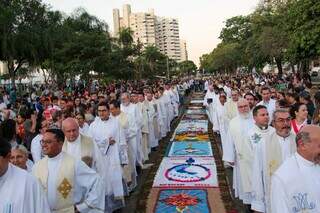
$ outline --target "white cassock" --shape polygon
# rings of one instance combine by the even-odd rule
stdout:
[[[74,205],[81,212],[100,213],[104,210],[105,206],[104,207],[105,202],[104,198],[105,190],[104,183],[98,174],[87,166],[84,162],[77,160],[65,152],[60,152],[58,155],[52,158],[45,157],[34,166],[33,171],[34,176],[37,177],[46,193],[47,193],[48,201],[50,208],[53,213],[70,213],[74,212]]]
[[[248,116],[248,118],[243,118],[240,114],[230,121],[228,135],[225,152],[223,154],[223,161],[225,161],[234,163],[233,178],[233,187],[235,191],[235,196],[242,200],[244,204],[251,204],[251,180],[252,164],[253,152],[251,144],[249,140],[249,130],[254,126],[254,121],[251,115]]]
[[[33,160],[34,164],[35,163],[42,159],[43,158],[41,142],[43,136],[41,135],[43,134],[39,134],[34,138],[32,139],[31,144],[31,152]]]
[[[3,213],[50,213],[50,208],[45,194],[43,190],[37,180],[30,174],[26,171],[19,168],[9,163],[6,173],[0,176],[0,193],[1,197],[0,202],[0,212]]]
[[[204,105],[206,107],[206,111],[209,119],[212,124],[213,122],[213,115],[215,112],[215,108],[216,102],[215,104],[216,99],[216,95],[217,96],[213,90],[212,93],[209,89],[206,93],[205,98],[204,96],[203,107]],[[212,102],[210,103],[208,103],[208,99],[212,99]]]
[[[272,213],[290,213],[294,212],[309,213],[319,213],[320,211],[320,165],[316,165],[312,162],[307,160],[300,155],[296,151],[296,153],[286,160],[283,163],[279,168],[274,174],[271,181],[271,205]]]
[[[130,134],[129,143],[129,148],[131,148],[133,152],[135,160],[136,165],[142,166],[143,164],[142,162],[143,158],[142,143],[141,145],[142,139],[142,135],[141,131],[142,123],[142,116],[136,104],[131,103],[127,106],[121,104],[121,111],[125,113],[128,117],[129,123],[132,127],[132,129],[134,124],[135,134],[135,135]]]
[[[155,99],[155,98],[149,103],[153,105],[154,111],[153,121],[154,133],[155,136],[157,147],[160,139],[161,141],[162,136],[161,135],[161,130],[163,127],[162,119],[160,117],[160,107],[158,99]]]
[[[264,102],[263,100],[258,103],[257,106],[260,105],[262,105],[268,108],[267,109],[270,119],[269,122],[269,124],[272,122],[273,118],[273,113],[276,109],[276,101],[274,99],[270,99],[269,102]]]
[[[288,137],[284,138],[280,136],[274,131],[262,139],[255,148],[254,153],[252,184],[252,193],[253,199],[251,204],[251,208],[256,211],[262,212],[271,213],[270,198],[271,175],[277,170],[280,165],[296,151],[296,147],[295,136],[291,133]]]
[[[89,134],[89,127],[88,123],[85,122],[83,125],[83,127],[79,127],[79,132],[83,135],[88,136]]]
[[[137,174],[135,161],[134,154],[132,148],[129,144],[131,140],[131,138],[134,138],[136,134],[135,123],[135,121],[131,120],[130,119],[124,112],[122,112],[117,116],[111,116],[119,121],[120,127],[119,129],[120,133],[125,135],[125,138],[120,138],[120,161],[122,166],[123,172],[123,177],[125,180],[127,184],[127,194],[134,189],[137,185]]]
[[[226,109],[224,105],[223,106],[219,100],[216,105],[216,111],[215,109],[212,119],[213,117],[213,122],[212,120],[213,126],[213,130],[215,131],[219,131],[221,140],[222,147],[223,153],[226,148],[226,140],[228,139],[227,135],[229,124],[227,119],[226,121],[226,114],[225,116],[226,110]]]
[[[155,105],[154,101],[147,101],[148,103],[148,108],[147,115],[148,113],[149,133],[149,137],[150,147],[153,148],[157,147],[158,145],[158,138],[157,140],[156,135],[155,133],[159,130],[155,130],[155,126],[157,123],[156,124],[155,119],[157,119],[157,114],[155,110],[157,108],[153,106]]]
[[[137,103],[138,108],[141,113],[142,117],[142,124],[141,128],[142,138],[142,145],[143,157],[143,161],[147,161],[149,158],[148,156],[151,151],[150,145],[149,142],[149,129],[148,114],[147,109],[148,111],[148,106],[146,106],[147,103],[148,102],[145,101]]]
[[[164,90],[163,97],[167,100],[165,100],[167,104],[168,110],[169,114],[168,112],[169,118],[169,124],[168,124],[170,127],[170,124],[174,117],[174,110],[173,103],[174,99],[173,98],[173,94],[171,90],[171,89],[167,90]]]
[[[117,119],[111,117],[107,120],[103,121],[99,117],[90,125],[89,132],[92,139],[97,143],[98,147],[104,158],[104,164],[106,173],[106,177],[104,179],[106,182],[106,211],[111,212],[116,209],[123,207],[124,203],[123,196],[124,198],[124,192],[122,178],[122,171],[120,159],[119,154],[120,156],[120,140],[124,140],[125,136],[124,133],[119,131],[120,125]],[[109,138],[115,139],[115,144],[111,145],[109,143]]]
[[[173,99],[174,103],[173,101],[174,111],[174,117],[177,117],[179,114],[179,107],[180,103],[179,94],[177,87],[174,87],[172,90],[173,95]]]
[[[162,137],[165,137],[168,132],[170,132],[170,125],[169,104],[167,96],[162,95],[158,100],[159,101],[160,111],[161,114],[160,117],[161,118],[163,123],[163,127],[161,133]]]
[[[231,92],[232,94],[231,89],[231,88],[225,85],[223,88],[225,92],[226,93],[228,98],[231,98]]]
[[[88,166],[97,172],[101,177],[105,177],[105,168],[104,164],[105,164],[103,157],[96,143],[90,138],[81,134],[80,133],[78,137],[74,142],[70,142],[66,140],[65,141],[62,150],[72,156],[77,160],[81,160],[85,162]],[[91,162],[89,166],[85,158],[91,158],[89,159]]]

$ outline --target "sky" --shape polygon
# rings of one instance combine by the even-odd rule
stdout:
[[[247,15],[254,11],[259,1],[260,0],[43,0],[44,3],[51,5],[52,9],[62,11],[70,15],[76,8],[83,7],[91,14],[108,23],[110,30],[113,31],[112,9],[116,8],[120,9],[120,14],[122,17],[122,5],[130,3],[132,12],[146,12],[153,7],[156,16],[162,16],[166,17],[177,18],[179,22],[180,39],[186,40],[189,59],[199,65],[199,57],[204,54],[212,51],[220,41],[218,37],[227,19],[239,15]]]

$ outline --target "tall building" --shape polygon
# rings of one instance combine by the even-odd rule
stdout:
[[[143,12],[131,13],[131,5],[125,4],[127,5],[123,5],[123,15],[121,18],[118,9],[113,9],[114,27],[114,36],[117,37],[119,32],[121,28],[130,27],[133,32],[134,41],[142,43],[144,47],[148,45],[153,45],[157,46],[162,53],[168,56],[168,57],[177,61],[181,61],[187,58],[186,49],[182,55],[181,46],[179,36],[179,27],[178,20],[173,18],[169,18],[161,17],[156,16],[153,9],[152,9],[147,12]],[[184,49],[186,46],[184,44]]]
[[[160,50],[163,54],[167,55],[168,57],[177,61],[180,61],[180,46],[179,33],[179,29],[178,20],[176,19],[171,18],[157,17],[156,22],[156,45]]]
[[[120,30],[120,14],[119,9],[113,9],[113,23],[114,29],[113,34],[116,38],[117,37]]]
[[[131,13],[130,16],[130,27],[133,32],[133,37],[135,42],[138,42],[138,40],[145,46],[149,45],[153,45],[156,43],[156,39],[155,22],[156,18],[153,12],[154,11],[151,11],[147,13]]]
[[[186,45],[186,41],[184,40],[180,40],[180,49],[181,53],[180,60],[183,61],[187,61],[188,59],[188,54]]]

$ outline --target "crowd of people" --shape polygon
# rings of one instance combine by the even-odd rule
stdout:
[[[293,74],[280,78],[275,75],[254,75],[242,74],[233,76],[227,75],[210,76],[201,79],[192,77],[171,81],[121,81],[102,86],[91,84],[88,88],[81,84],[71,88],[58,89],[46,85],[29,87],[22,95],[17,95],[15,89],[1,88],[0,109],[0,195],[0,212],[10,213],[41,212],[67,213],[80,212],[112,212],[125,206],[124,198],[136,189],[140,171],[149,167],[148,159],[157,148],[160,142],[171,130],[170,124],[179,114],[179,107],[190,90],[205,91],[204,103],[209,119],[213,125],[213,130],[220,139],[223,156],[224,166],[233,170],[233,185],[234,193],[246,206],[248,212],[287,213],[304,211],[313,212],[320,212],[320,126],[320,92],[313,93],[310,80]]]
[[[320,129],[319,124],[320,114],[320,90],[313,92],[312,85],[307,77],[302,79],[297,75],[290,75],[280,78],[274,75],[266,75],[260,76],[248,75],[229,78],[211,78],[205,82],[206,93],[204,101],[208,116],[213,125],[213,130],[220,138],[224,164],[225,168],[233,169],[233,181],[234,196],[242,202],[247,212],[284,213],[301,212],[320,212]]]
[[[96,84],[88,88],[80,86],[71,90],[56,90],[45,87],[33,87],[20,98],[15,93],[15,89],[8,91],[3,87],[1,103],[0,146],[0,212],[15,213],[37,212],[42,213],[50,212],[59,213],[88,212],[112,212],[125,206],[125,196],[129,196],[137,187],[137,179],[142,170],[152,166],[148,161],[149,157],[157,148],[161,139],[167,136],[171,129],[171,123],[179,114],[179,108],[184,96],[194,85],[194,79],[187,79],[169,82],[162,81],[150,82],[145,81],[137,82],[119,82],[100,87]]]

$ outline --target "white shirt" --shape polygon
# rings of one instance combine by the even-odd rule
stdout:
[[[31,152],[33,160],[34,164],[35,163],[42,159],[43,155],[42,154],[42,150],[41,141],[43,136],[41,135],[43,134],[38,134],[31,142]]]

